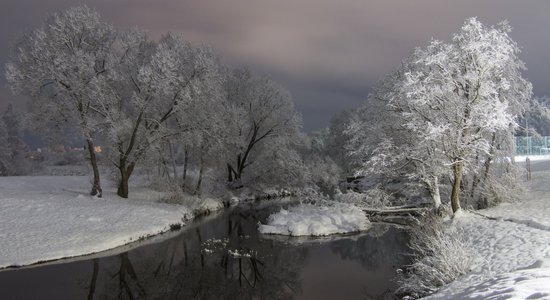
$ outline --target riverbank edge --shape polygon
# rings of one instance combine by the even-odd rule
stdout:
[[[284,189],[276,191],[274,190],[263,191],[253,194],[241,194],[237,196],[218,198],[205,197],[202,203],[196,208],[186,207],[190,213],[182,213],[181,221],[177,222],[170,221],[166,223],[162,229],[141,235],[136,238],[130,237],[124,240],[124,242],[117,245],[96,251],[89,251],[73,255],[52,258],[50,259],[40,260],[30,263],[0,266],[0,272],[47,265],[87,259],[94,256],[101,257],[123,252],[165,239],[164,236],[172,232],[176,235],[187,228],[190,223],[197,218],[210,215],[241,203],[262,201],[265,200],[273,200],[297,195],[297,191],[291,191]],[[182,204],[165,204],[175,207],[184,207]]]
[[[87,258],[92,256],[103,257],[103,253],[107,254],[118,253],[117,249],[125,250],[120,252],[128,251],[157,241],[156,237],[160,240],[164,240],[163,236],[171,232],[177,234],[186,229],[188,224],[195,219],[204,216],[223,210],[225,207],[220,200],[220,204],[215,210],[212,205],[208,209],[200,210],[193,210],[193,215],[183,214],[181,221],[176,223],[172,222],[168,223],[161,230],[145,234],[140,236],[135,239],[130,237],[126,243],[123,243],[116,246],[100,250],[99,251],[87,252],[80,254],[55,258],[44,260],[39,260],[30,264],[16,265],[9,265],[4,267],[0,267],[0,272],[14,270],[31,267],[35,267],[52,264],[53,263],[62,263],[65,261],[74,261]],[[134,244],[136,246],[130,246]]]

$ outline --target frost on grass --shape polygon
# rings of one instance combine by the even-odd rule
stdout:
[[[332,206],[318,206],[306,204],[300,204],[300,205],[292,207],[287,210],[283,209],[277,213],[270,215],[266,224],[259,224],[259,231],[264,234],[275,234],[295,236],[324,236],[333,234],[363,231],[369,228],[370,224],[364,212],[355,206],[340,204]]]
[[[402,274],[398,280],[400,286],[396,293],[398,295],[414,299],[428,295],[437,291],[440,287],[453,281],[461,275],[468,273],[473,262],[473,253],[470,246],[463,240],[459,236],[454,227],[451,227],[446,224],[437,216],[429,216],[428,219],[417,226],[411,231],[409,246],[414,253],[415,257],[412,264]]]

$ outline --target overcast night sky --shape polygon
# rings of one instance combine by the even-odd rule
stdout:
[[[427,45],[431,38],[449,40],[452,33],[457,32],[466,18],[476,16],[486,25],[494,25],[503,20],[508,20],[513,28],[512,37],[523,49],[521,56],[528,68],[524,75],[533,83],[535,96],[550,95],[550,1],[543,0],[517,1],[498,1],[390,0],[379,1],[341,0],[280,0],[274,1],[252,0],[100,0],[80,1],[58,0],[0,0],[0,62],[3,67],[8,60],[11,42],[19,35],[39,25],[50,13],[83,3],[98,11],[105,20],[120,30],[139,25],[156,38],[167,32],[180,33],[195,44],[207,44],[213,47],[225,63],[234,66],[247,65],[259,73],[269,75],[290,90],[297,107],[304,117],[304,129],[309,131],[325,127],[332,115],[342,109],[358,106],[367,96],[370,87],[379,79],[390,72],[416,47]],[[6,86],[5,77],[0,77],[0,110],[10,101],[22,109],[25,98],[13,96]]]

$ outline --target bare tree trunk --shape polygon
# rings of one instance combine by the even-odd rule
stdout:
[[[92,167],[93,173],[93,179],[92,188],[90,193],[92,196],[96,196],[100,198],[102,197],[102,191],[100,183],[100,176],[98,168],[97,159],[95,152],[94,144],[92,140],[93,139],[86,139],[88,149],[90,158],[90,162]]]
[[[189,155],[187,147],[186,146],[184,153],[184,166],[182,178],[182,190],[185,191],[186,187],[186,178],[188,169]]]
[[[162,168],[161,167],[162,173],[160,174],[163,178],[167,176],[167,177],[170,181],[171,177],[170,172],[167,163],[166,159],[162,158],[161,164]]]
[[[528,181],[531,180],[531,164],[530,159],[528,156],[526,159],[526,163],[527,179]]]
[[[173,172],[173,177],[176,181],[178,177],[176,164],[175,151],[173,146],[172,143],[169,142],[169,147],[171,159],[171,161]]]
[[[475,202],[477,201],[474,201],[476,196],[477,188],[481,181],[481,177],[476,171],[473,175],[471,186],[469,191],[469,195],[466,200],[466,206],[467,208],[470,202],[476,203]],[[476,154],[475,161],[479,161],[479,154],[480,153]]]
[[[433,204],[434,202],[434,206],[437,210],[440,207],[441,203],[440,191],[439,189],[438,176],[433,176],[433,180],[432,184],[430,188],[430,192],[432,196]]]
[[[200,155],[200,165],[198,181],[195,190],[195,194],[200,195],[201,193],[201,187],[203,174],[204,168],[204,159],[202,153]]]
[[[159,158],[158,161],[157,165],[156,163],[157,167],[157,174],[160,178],[162,175],[162,159]]]
[[[96,288],[97,279],[99,270],[99,259],[95,258],[97,259],[93,259],[93,272],[88,295],[88,300],[92,300],[93,299]]]
[[[117,195],[124,198],[128,198],[129,190],[128,182],[131,175],[134,169],[134,164],[132,163],[127,166],[125,161],[121,161],[119,165],[120,179],[119,185],[117,191]]]
[[[236,168],[233,168],[228,162],[228,180],[231,187],[235,189],[242,188],[243,186],[241,179],[244,172],[245,168],[251,164],[248,160],[249,156],[255,145],[270,135],[273,131],[274,127],[268,130],[264,133],[260,135],[260,124],[254,121],[253,126],[251,133],[251,137],[248,143],[246,150],[242,153],[238,153],[237,157],[237,161]]]
[[[484,186],[489,175],[491,171],[491,167],[493,159],[495,155],[497,146],[496,145],[496,133],[492,133],[491,149],[489,154],[485,160],[483,167],[483,173],[480,175],[475,174],[470,193],[470,199],[475,200],[476,191],[479,186]],[[483,208],[487,206],[482,202],[488,202],[480,198],[476,202],[478,208]],[[476,159],[477,162],[477,156]]]
[[[230,188],[234,189],[238,189],[243,187],[242,183],[241,182],[241,173],[237,172],[228,162],[227,166],[228,172],[228,181]],[[240,160],[240,156],[239,154],[239,158]]]
[[[460,209],[459,196],[460,188],[462,180],[463,164],[462,160],[458,162],[455,162],[453,169],[454,179],[452,191],[451,196],[451,204],[453,212],[454,213],[455,213]]]
[[[128,256],[128,253],[124,253],[119,256],[121,261],[120,266],[118,273],[112,277],[118,275],[119,279],[119,285],[120,291],[119,298],[123,298],[122,296],[123,288],[127,294],[129,299],[136,299],[126,276],[126,275],[130,275],[130,279],[133,279],[138,289],[138,293],[139,299],[144,298],[147,294],[144,289],[140,283],[134,268]]]
[[[231,165],[228,163],[227,162],[228,177],[228,181],[230,184],[233,180],[233,174]]]

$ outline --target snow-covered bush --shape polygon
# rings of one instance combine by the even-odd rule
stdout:
[[[409,246],[414,253],[414,258],[412,264],[407,267],[401,274],[398,280],[400,287],[396,290],[396,295],[416,299],[431,294],[438,290],[440,287],[453,281],[458,277],[469,272],[473,259],[473,254],[470,247],[459,235],[457,231],[442,221],[440,217],[434,214],[427,217],[411,230]]]
[[[176,184],[166,184],[167,188],[167,190],[166,188],[167,193],[166,197],[162,198],[161,202],[173,204],[184,204],[187,195],[184,192],[180,186]]]
[[[157,188],[163,185],[166,187],[164,190],[166,192],[164,196],[158,200],[159,202],[171,204],[175,204],[182,205],[190,209],[195,215],[206,214],[219,209],[223,207],[222,202],[211,198],[205,197],[200,196],[195,194],[191,194],[184,191],[181,186],[177,184],[173,184],[166,182],[163,184],[159,183],[154,187]]]
[[[328,156],[322,156],[311,152],[310,155],[303,155],[304,161],[304,167],[307,168],[305,181],[307,186],[314,186],[318,188],[320,193],[324,195],[333,196],[337,189],[338,181],[340,179],[340,175],[342,171],[338,165]]]
[[[518,179],[522,175],[522,172],[517,165],[510,165],[508,171],[501,175],[497,176],[492,174],[488,176],[478,202],[478,208],[481,209],[491,207],[504,202],[512,202],[519,199],[524,190]]]
[[[391,206],[391,195],[389,194],[378,186],[375,187],[366,191],[362,193],[356,192],[352,190],[349,190],[345,193],[339,193],[334,196],[336,201],[345,203],[349,203],[361,208],[381,208]]]
[[[59,153],[54,156],[53,154],[51,157],[51,163],[56,166],[80,165],[81,164],[85,161],[84,156],[85,158],[85,153],[78,151],[73,151],[69,150],[62,153]]]

